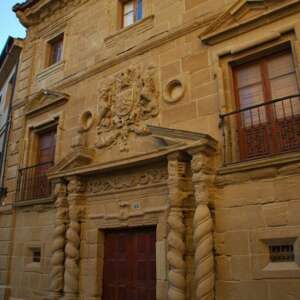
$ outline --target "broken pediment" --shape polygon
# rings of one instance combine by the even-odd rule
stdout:
[[[54,167],[50,169],[49,174],[49,178],[56,177],[56,174],[63,173],[73,170],[77,168],[86,166],[90,164],[94,161],[94,153],[93,149],[91,149],[84,147],[80,147],[82,148],[77,148],[73,150],[56,164],[55,165]]]
[[[133,151],[127,154],[127,156],[121,156],[120,153],[116,154],[109,150],[109,156],[105,157],[104,153],[96,150],[96,148],[80,147],[76,147],[50,170],[48,177],[51,179],[76,175],[87,175],[97,173],[101,173],[117,169],[121,169],[139,165],[143,165],[150,162],[161,161],[171,154],[178,151],[180,152],[197,148],[205,149],[204,151],[212,153],[216,151],[217,147],[217,141],[208,135],[199,133],[174,129],[166,128],[155,126],[146,126],[150,133],[148,138],[153,140],[156,147],[154,148],[149,148],[142,152],[137,152]]]
[[[296,6],[300,11],[300,0],[238,0],[213,22],[206,29],[200,36],[201,40],[206,44],[213,45],[217,43],[230,38],[236,35],[253,29],[257,27],[279,19],[292,12],[295,12]]]
[[[49,90],[43,89],[31,97],[27,100],[26,108],[26,115],[29,116],[42,113],[52,108],[52,107],[61,105],[68,101],[69,97],[67,94]]]

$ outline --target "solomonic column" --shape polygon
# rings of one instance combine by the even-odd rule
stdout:
[[[212,184],[214,176],[210,158],[203,152],[196,152],[192,151],[193,158],[191,163],[193,175],[192,180],[193,178],[194,191],[196,206],[193,223],[193,236],[195,251],[195,271],[196,293],[196,300],[214,300],[214,284],[215,280],[214,267],[213,242],[213,223],[212,218],[208,204],[210,200],[210,188]]]
[[[168,294],[168,300],[186,300],[186,263],[184,259],[186,250],[184,234],[185,230],[183,208],[185,200],[189,198],[191,194],[188,190],[187,182],[185,177],[187,164],[181,158],[180,153],[176,153],[168,157],[168,179],[169,193],[170,209],[167,222],[168,222],[168,238],[167,236],[168,247],[167,258],[169,266],[168,279],[169,283]]]
[[[64,263],[65,257],[64,250],[66,241],[65,238],[67,218],[67,197],[66,184],[62,181],[58,181],[55,185],[54,195],[55,197],[55,203],[56,213],[55,222],[55,226],[52,245],[51,250],[51,262],[50,285],[50,299],[56,300],[61,298],[63,293],[64,285]]]
[[[81,217],[83,212],[83,208],[82,204],[83,198],[84,186],[78,177],[69,177],[68,192],[68,199],[67,197],[69,208],[69,225],[66,234],[66,238],[67,240],[65,248],[65,257],[64,288],[64,300],[75,300],[79,299],[79,290],[80,262],[80,243]]]

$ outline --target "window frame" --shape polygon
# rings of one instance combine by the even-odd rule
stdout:
[[[46,68],[49,67],[56,65],[62,62],[63,61],[64,47],[65,36],[64,32],[62,32],[51,38],[52,39],[47,40],[47,47],[46,64]],[[60,55],[59,60],[55,60],[53,59],[54,55],[54,45],[58,44],[59,43],[61,44]]]
[[[121,11],[120,15],[121,19],[121,28],[126,28],[133,25],[138,22],[142,20],[144,17],[143,6],[143,2],[142,0],[122,0],[120,1],[121,7]],[[133,19],[134,17],[133,23],[125,26],[124,22],[125,20],[125,5],[130,2],[133,2]],[[141,10],[142,8],[142,13],[141,18],[137,19],[138,11],[138,2],[141,1],[142,5]]]

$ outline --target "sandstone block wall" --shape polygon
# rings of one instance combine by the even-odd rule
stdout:
[[[300,220],[299,222],[300,207],[299,164],[277,168],[266,168],[258,171],[254,170],[247,172],[226,175],[219,180],[223,186],[220,190],[220,196],[215,202],[215,241],[217,276],[217,299],[285,299],[288,295],[293,299],[298,299],[300,292],[299,286],[300,278],[300,267],[298,263],[289,263],[281,265],[270,261],[269,246],[270,241],[288,238],[295,238],[294,250],[297,258],[299,251]]]
[[[10,283],[11,293],[11,297],[23,299],[42,299],[46,296],[49,289],[49,281],[51,245],[54,225],[54,210],[50,208],[36,208],[30,207],[30,209],[21,209],[16,212],[15,219],[15,224],[13,236],[11,243],[13,244],[11,256]],[[33,249],[41,249],[41,263],[33,262]]]

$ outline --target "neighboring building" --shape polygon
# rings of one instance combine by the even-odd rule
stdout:
[[[3,295],[2,294],[5,288],[8,278],[8,257],[11,245],[10,240],[12,238],[5,228],[10,224],[5,220],[11,217],[2,217],[2,213],[5,214],[7,210],[12,211],[8,206],[2,206],[4,200],[7,192],[7,187],[5,184],[5,176],[9,173],[5,173],[5,169],[9,168],[11,161],[6,159],[7,155],[12,116],[12,103],[15,92],[15,87],[18,69],[19,59],[22,49],[22,40],[9,37],[0,55],[0,201],[1,205],[0,210],[1,217],[0,224],[0,250],[0,259],[1,263],[0,272],[1,284],[4,288],[0,288],[0,299]]]
[[[5,161],[8,142],[8,137],[11,120],[12,100],[14,93],[19,57],[21,52],[22,46],[22,40],[16,39],[9,37],[0,56],[0,197],[4,196],[6,192],[5,186],[3,185],[4,181],[4,175]]]
[[[152,0],[28,0],[14,7],[16,14],[28,30],[22,54],[13,106],[13,118],[4,183],[7,193],[0,211],[0,269],[0,285],[6,285],[7,299],[30,300],[41,299],[168,300],[271,300],[300,299],[300,100],[299,96],[300,26],[300,0],[166,0],[162,1]]]

